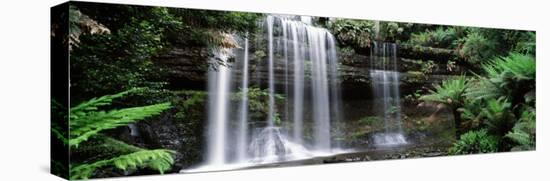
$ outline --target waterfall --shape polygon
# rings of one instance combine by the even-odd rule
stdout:
[[[326,50],[327,32],[316,28],[311,28],[308,32],[310,59],[312,63],[312,78],[311,78],[313,101],[313,117],[315,122],[314,135],[314,144],[316,149],[323,150],[330,149],[330,121],[329,100],[327,68],[327,54]]]
[[[237,142],[236,144],[237,148],[236,153],[237,151],[237,161],[243,161],[247,159],[247,148],[248,122],[247,124],[248,118],[248,78],[248,58],[249,60],[248,51],[248,38],[244,38],[244,51],[242,59],[243,59],[242,64],[243,69],[242,70],[242,79],[241,92],[242,92],[239,111],[240,113],[237,134],[238,132]]]
[[[269,100],[268,104],[269,108],[268,115],[268,127],[273,127],[274,125],[274,105],[275,101],[274,96],[274,91],[275,87],[274,86],[275,82],[274,77],[274,62],[273,37],[273,33],[274,17],[272,16],[268,16],[266,22],[267,22],[268,40],[268,76],[269,88],[268,86],[269,96]]]
[[[230,77],[230,71],[228,66],[224,66],[228,63],[228,60],[232,53],[232,49],[226,48],[218,48],[220,49],[213,50],[214,56],[211,61],[215,65],[218,60],[224,65],[218,65],[214,67],[210,67],[208,73],[208,121],[207,140],[208,146],[207,151],[207,160],[208,164],[217,165],[226,163],[227,130],[228,112],[227,106],[229,101],[228,97]]]
[[[380,146],[387,146],[405,144],[407,143],[402,129],[401,108],[401,104],[399,87],[400,75],[397,65],[397,48],[395,43],[374,43],[371,54],[371,69],[370,74],[372,81],[373,97],[377,113],[384,120],[385,132],[374,135],[373,138],[375,145]]]
[[[332,34],[325,29],[312,26],[311,17],[267,16],[263,22],[265,37],[255,46],[249,46],[248,36],[244,38],[233,35],[239,42],[240,48],[221,48],[213,51],[214,56],[213,60],[226,64],[208,70],[208,121],[206,139],[207,144],[206,165],[211,166],[216,166],[243,163],[270,163],[314,156],[320,152],[329,153],[338,145],[333,143],[332,125],[340,120],[340,97],[338,69],[335,40]],[[265,120],[251,120],[249,114],[249,86],[262,87],[262,83],[267,83],[267,114]],[[249,47],[256,49],[258,45],[265,46],[266,58],[249,60]],[[267,82],[258,80],[249,85],[249,75],[250,71],[256,71],[255,77],[261,77],[262,72],[267,72]],[[238,51],[235,62],[228,61],[234,51]],[[285,99],[284,105],[276,103],[279,94]],[[237,98],[234,91],[240,90],[241,95]],[[305,123],[312,127],[306,129]],[[305,137],[307,132],[312,138]]]
[[[295,142],[299,143],[303,143],[303,115],[304,93],[304,64],[303,60],[305,59],[305,49],[300,42],[304,41],[305,35],[306,30],[303,25],[295,21],[285,20],[284,19],[283,23],[290,27],[290,32],[292,40],[293,54],[293,84],[294,88],[293,93],[293,138]],[[301,39],[297,39],[300,37]]]

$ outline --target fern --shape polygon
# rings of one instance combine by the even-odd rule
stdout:
[[[490,81],[488,78],[479,76],[478,78],[473,81],[471,81],[471,86],[468,87],[465,94],[468,98],[475,100],[487,99],[496,98],[504,94],[502,91],[502,89],[498,87],[498,85]]]
[[[162,103],[148,106],[127,108],[118,110],[104,111],[97,111],[100,106],[110,105],[113,99],[121,97],[131,92],[136,91],[140,89],[133,89],[131,90],[112,95],[108,95],[92,99],[86,102],[80,104],[70,110],[70,121],[69,125],[70,129],[70,138],[68,142],[71,147],[78,147],[78,144],[86,140],[90,137],[95,135],[99,132],[103,130],[111,129],[141,120],[148,117],[159,114],[170,107],[170,103]]]
[[[503,135],[510,130],[512,125],[515,120],[511,111],[511,105],[506,98],[502,97],[498,99],[491,99],[487,100],[485,108],[482,108],[482,114],[485,119],[485,123],[489,129],[498,135]]]
[[[103,106],[109,105],[111,104],[113,99],[122,97],[130,93],[136,92],[141,89],[136,88],[135,89],[131,89],[127,91],[122,92],[112,95],[107,95],[97,98],[93,98],[90,100],[80,104],[70,109],[71,119],[78,118],[78,116],[84,116],[86,111],[94,111],[98,110],[98,107]]]
[[[115,128],[119,126],[124,126],[130,123],[138,121],[151,116],[160,114],[164,110],[168,109],[170,107],[170,103],[162,103],[158,104],[140,107],[127,108],[118,110],[114,110],[107,112],[102,111],[96,112],[89,112],[81,116],[71,120],[70,125],[71,131],[70,133],[71,137],[69,141],[69,146],[77,146],[80,142],[85,141],[90,137],[95,135],[102,130],[111,129]]]
[[[469,81],[467,80],[465,76],[460,76],[453,79],[444,80],[440,85],[434,85],[434,90],[429,90],[430,94],[420,97],[420,100],[426,101],[430,101],[448,104],[454,107],[460,106],[464,102],[465,96],[465,91],[467,87]]]
[[[75,153],[88,150],[117,150],[117,153],[109,153],[99,154],[90,160],[99,160],[92,163],[81,163],[74,167],[70,166],[70,179],[86,179],[90,177],[95,170],[104,167],[114,167],[126,171],[131,169],[146,168],[157,170],[162,174],[169,169],[174,162],[172,155],[176,152],[162,149],[152,150],[147,150],[127,144],[105,136],[99,135],[100,131],[111,129],[141,120],[148,117],[159,114],[170,107],[170,103],[163,103],[146,106],[127,108],[116,110],[104,111],[100,111],[98,107],[110,105],[113,99],[121,97],[129,93],[137,91],[141,89],[132,89],[121,93],[94,98],[77,106],[73,107],[70,111],[71,112],[69,126],[70,130],[68,142],[68,146],[78,148],[79,144],[94,136],[97,144],[86,144],[91,146],[88,148],[71,150]],[[56,129],[52,129],[52,133],[59,139],[63,140],[62,134],[56,134],[60,131]],[[113,158],[111,155],[116,155],[120,155]]]
[[[520,119],[514,126],[511,131],[504,136],[509,139],[513,142],[517,144],[512,150],[531,150],[535,148],[536,128],[536,116],[534,108],[529,108],[531,109],[524,110]]]
[[[476,131],[470,131],[460,136],[460,139],[449,149],[449,153],[454,155],[459,154],[484,153],[498,152],[498,138],[492,135],[488,134],[488,130],[483,129]]]
[[[512,53],[505,57],[499,57],[484,65],[483,66],[484,71],[486,72],[488,77],[493,78],[499,78],[508,76],[513,79],[517,81],[524,80],[535,80],[536,63],[533,57],[526,55],[516,53]]]
[[[88,179],[93,173],[96,170],[103,167],[112,166],[125,171],[131,169],[143,168],[146,167],[151,169],[158,170],[162,174],[166,171],[170,169],[172,164],[175,163],[171,155],[176,153],[170,150],[159,149],[155,150],[143,150],[132,153],[125,155],[119,156],[111,159],[98,161],[90,164],[82,164],[71,168],[70,170],[71,180],[76,179]]]

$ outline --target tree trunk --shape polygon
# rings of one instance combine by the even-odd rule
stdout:
[[[455,135],[458,141],[459,138],[460,140],[461,133],[462,135],[461,128],[461,113],[456,109],[458,108],[453,108],[452,110],[454,119],[455,129]]]

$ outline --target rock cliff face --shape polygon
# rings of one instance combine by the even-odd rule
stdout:
[[[177,46],[156,57],[154,62],[167,74],[169,84],[168,87],[172,89],[196,89],[205,90],[207,78],[206,73],[208,69],[209,55],[208,49],[204,47],[191,47]],[[457,74],[464,71],[464,67],[448,61],[417,60],[402,57],[398,57],[397,69],[401,74],[401,89],[405,95],[425,86],[429,86],[442,80],[450,75]],[[344,98],[350,98],[358,96],[368,98],[370,95],[371,84],[370,71],[375,63],[370,56],[354,53],[354,54],[339,58],[340,64],[339,70],[342,89]],[[250,59],[250,77],[251,83],[259,85],[262,87],[267,87],[268,71],[262,57],[251,55]],[[275,76],[278,80],[282,80],[285,75],[285,71],[289,72],[289,79],[292,79],[292,70],[286,70],[282,61],[275,61]],[[406,47],[398,50],[398,56],[414,54],[414,50]],[[240,70],[236,70],[235,76],[241,76]],[[279,86],[283,86],[285,82],[275,82]],[[242,50],[236,48],[237,52]],[[237,65],[234,69],[238,69]]]
[[[169,87],[173,89],[188,88],[194,88],[196,89],[205,88],[206,82],[206,72],[208,68],[208,60],[209,54],[207,48],[203,47],[186,47],[182,46],[172,48],[154,58],[154,63],[159,66],[168,79]]]

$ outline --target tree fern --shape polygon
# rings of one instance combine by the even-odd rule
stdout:
[[[98,111],[98,107],[103,106],[110,105],[113,99],[121,97],[131,92],[138,90],[139,89],[133,89],[131,90],[112,95],[108,95],[92,99],[86,102],[80,104],[70,110],[70,121],[69,125],[70,129],[70,138],[68,142],[71,147],[78,147],[78,144],[92,136],[103,130],[112,129],[120,126],[124,126],[130,123],[138,121],[151,116],[159,114],[170,107],[170,103],[163,103],[140,107],[136,107],[107,111]]]
[[[464,76],[459,76],[452,79],[445,80],[439,85],[435,85],[433,90],[430,90],[430,94],[425,95],[420,97],[419,99],[425,101],[430,101],[437,102],[445,104],[450,108],[453,113],[454,121],[456,130],[455,132],[458,139],[460,136],[462,124],[461,113],[460,108],[464,106],[466,99],[465,93],[468,85],[469,85],[469,80]]]
[[[143,168],[145,167],[159,171],[162,175],[166,171],[170,169],[172,164],[174,163],[172,156],[175,152],[170,150],[158,149],[156,150],[143,150],[109,159],[105,160],[101,160],[90,164],[81,164],[70,169],[70,179],[88,179],[93,173],[96,170],[103,167],[112,166],[125,171],[131,169]]]
[[[484,122],[491,132],[498,134],[496,135],[502,136],[511,129],[515,121],[513,113],[511,111],[511,105],[508,100],[502,97],[498,99],[491,99],[487,100],[484,108],[482,108],[482,114],[485,121]]]
[[[509,76],[513,79],[517,81],[522,80],[531,80],[535,79],[536,63],[533,57],[526,55],[516,53],[512,53],[505,57],[500,57],[493,60],[483,66],[484,71],[486,72],[488,77],[492,78],[505,76]]]
[[[433,90],[429,90],[430,94],[420,97],[420,100],[437,102],[446,104],[454,106],[458,106],[464,102],[465,96],[465,91],[467,87],[468,81],[465,76],[459,76],[452,79],[444,80],[440,85],[435,85]]]
[[[504,136],[517,144],[513,147],[512,150],[531,150],[535,148],[536,139],[536,116],[534,108],[530,108],[523,111],[520,119],[514,126],[511,131]]]

